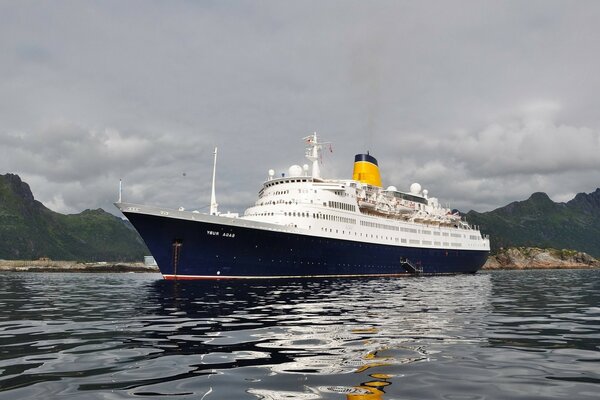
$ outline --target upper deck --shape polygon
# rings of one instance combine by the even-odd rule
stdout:
[[[444,247],[464,247],[489,248],[489,240],[481,235],[478,229],[463,221],[459,214],[441,206],[437,198],[428,196],[428,190],[422,190],[419,184],[414,183],[406,193],[392,186],[385,189],[381,186],[376,160],[372,156],[359,158],[355,163],[367,163],[354,173],[353,179],[323,179],[318,168],[318,149],[320,145],[315,135],[306,141],[311,147],[307,151],[308,158],[313,162],[313,171],[310,175],[308,165],[301,167],[297,165],[290,167],[288,176],[275,177],[274,169],[269,171],[269,178],[264,182],[254,205],[245,211],[243,219],[293,227],[328,236],[350,237],[354,240],[367,240],[373,242],[410,244],[429,245]],[[445,241],[443,237],[454,239]]]

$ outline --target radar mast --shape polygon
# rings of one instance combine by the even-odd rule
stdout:
[[[307,144],[306,153],[306,158],[312,162],[312,179],[321,179],[319,164],[320,152],[324,144],[329,144],[329,142],[318,142],[317,133],[313,131],[313,134],[303,138]]]

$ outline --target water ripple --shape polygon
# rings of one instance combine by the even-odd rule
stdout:
[[[153,274],[2,274],[0,282],[0,341],[0,398],[71,398],[75,399],[142,398],[221,399],[523,399],[594,398],[600,387],[600,271],[558,271],[496,272],[465,276],[361,280],[341,279],[228,282],[168,282]]]

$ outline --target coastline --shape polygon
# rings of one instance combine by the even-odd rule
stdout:
[[[533,247],[519,247],[502,249],[497,254],[489,256],[487,261],[482,268],[483,271],[498,270],[518,270],[541,269],[591,269],[600,268],[600,261],[589,255],[587,253],[570,250],[545,249]]]
[[[586,253],[569,250],[543,249],[531,247],[501,249],[496,255],[490,255],[481,271],[504,270],[556,269],[591,269],[600,268],[600,261]],[[0,260],[0,272],[68,272],[91,273],[126,273],[130,272],[141,273],[160,273],[158,267],[146,265],[142,262],[88,262],[41,260]]]
[[[86,262],[68,261],[36,260],[32,261],[24,260],[0,260],[0,272],[70,272],[93,273],[126,273],[130,272],[149,273],[159,273],[158,266],[148,266],[141,262]]]

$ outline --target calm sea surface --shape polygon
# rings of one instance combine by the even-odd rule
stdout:
[[[153,274],[74,274],[0,273],[0,399],[9,399],[263,399],[600,399],[600,270],[553,270],[549,271],[505,271],[462,276],[388,279],[339,279],[232,282],[168,282]]]

